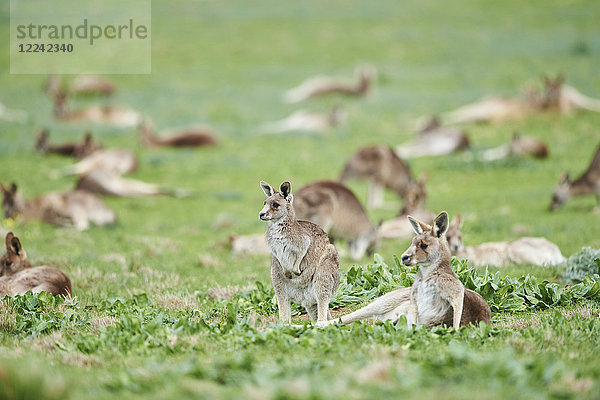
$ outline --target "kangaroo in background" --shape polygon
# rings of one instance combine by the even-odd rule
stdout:
[[[490,307],[480,295],[474,294],[469,303],[465,303],[465,289],[454,273],[450,265],[451,253],[445,236],[449,226],[448,214],[444,211],[436,217],[432,226],[428,225],[409,216],[410,221],[416,234],[409,247],[401,256],[402,263],[407,266],[416,265],[421,266],[415,278],[410,295],[410,303],[407,318],[408,325],[416,324],[428,327],[442,323],[453,326],[456,330],[463,325],[480,321],[489,323],[491,315]]]
[[[435,215],[425,208],[427,194],[426,187],[427,175],[423,174],[419,180],[407,191],[405,202],[399,213],[394,219],[386,221],[382,223],[378,232],[379,237],[384,238],[411,238],[414,232],[411,224],[407,218],[409,215],[414,217],[429,224],[433,223]]]
[[[414,183],[409,167],[391,148],[381,145],[361,147],[356,153],[352,155],[346,163],[340,177],[340,182],[344,184],[351,179],[362,180],[367,180],[369,184],[367,203],[367,208],[377,208],[383,206],[383,187],[387,188],[397,193],[401,198],[405,197],[408,190]]]
[[[587,170],[578,178],[572,182],[568,173],[563,173],[559,180],[559,185],[556,187],[552,196],[552,201],[549,210],[554,211],[560,209],[571,197],[591,194],[595,194],[597,201],[595,211],[600,211],[600,146],[599,146]]]
[[[63,81],[56,75],[49,75],[43,87],[44,91],[53,96],[64,90],[69,95],[80,96],[90,96],[94,95],[109,96],[115,92],[116,88],[112,82],[104,78],[93,75],[78,75],[72,82],[68,84]]]
[[[298,86],[285,92],[283,98],[286,103],[295,103],[303,101],[312,97],[337,93],[350,96],[361,96],[367,94],[371,88],[372,82],[377,75],[377,70],[373,67],[369,66],[357,68],[355,72],[355,77],[358,81],[354,83],[345,82],[338,79],[324,76],[318,76],[310,78],[304,81]]]
[[[142,115],[138,112],[129,108],[113,106],[99,105],[93,105],[77,110],[68,110],[65,105],[67,94],[63,89],[55,95],[54,106],[54,115],[57,119],[65,121],[89,122],[110,125],[125,128],[138,126],[142,120]]]
[[[512,264],[527,264],[545,266],[561,264],[566,260],[557,246],[553,243],[542,237],[523,237],[510,242],[488,242],[473,246],[463,246],[461,229],[462,225],[462,218],[460,214],[457,214],[451,224],[446,235],[452,254],[459,258],[465,258],[475,265],[482,266],[493,266],[500,267]]]
[[[265,123],[260,126],[260,131],[267,134],[277,134],[295,131],[303,131],[323,133],[345,122],[347,117],[343,111],[337,107],[333,107],[329,114],[320,114],[311,112],[304,110],[300,110],[295,112],[289,116],[280,120]]]
[[[319,325],[326,324],[329,316],[329,301],[336,291],[340,281],[339,259],[335,248],[324,231],[316,225],[307,221],[297,221],[293,205],[294,199],[289,182],[283,182],[278,191],[262,180],[259,184],[267,197],[259,215],[260,219],[268,222],[265,237],[272,254],[271,277],[277,299],[280,321],[291,323],[290,300],[296,301],[305,307],[312,321]]]
[[[158,136],[154,134],[154,130],[150,122],[145,121],[140,124],[140,133],[143,144],[148,147],[188,147],[211,146],[218,144],[218,141],[212,132],[204,127],[194,127],[161,133]]]
[[[81,142],[71,143],[66,143],[59,145],[51,145],[48,143],[49,137],[49,133],[48,129],[43,129],[38,135],[36,143],[36,150],[44,154],[50,153],[57,154],[79,158],[83,158],[98,150],[102,149],[102,145],[94,140],[90,132],[86,132]]]
[[[80,161],[72,165],[65,167],[61,170],[62,174],[67,175],[85,175],[96,170],[102,170],[119,174],[123,174],[133,172],[137,170],[138,164],[137,158],[133,152],[123,149],[103,149],[98,150],[84,158]]]
[[[28,113],[24,110],[15,109],[11,109],[7,107],[2,103],[0,103],[0,120],[9,121],[7,122],[23,123],[27,121],[28,117]]]
[[[114,212],[107,207],[103,201],[94,195],[85,191],[78,190],[60,193],[49,193],[25,201],[14,183],[8,188],[0,183],[0,188],[3,193],[3,209],[6,218],[16,218],[19,214],[26,220],[35,219],[61,226],[73,226],[79,230],[88,229],[91,223],[98,225],[114,224],[116,220]]]
[[[530,136],[521,136],[516,131],[513,135],[510,143],[486,150],[482,152],[481,157],[482,161],[492,161],[502,159],[511,156],[530,156],[536,158],[547,158],[549,153],[547,145],[538,139]]]
[[[340,183],[332,181],[318,181],[306,185],[297,190],[294,197],[294,208],[298,219],[313,222],[324,230],[329,236],[332,241],[338,239],[347,240],[349,247],[349,255],[355,261],[361,259],[365,253],[372,254],[379,245],[379,241],[377,233],[377,227],[372,226],[364,209],[352,191]]]
[[[417,138],[396,147],[396,152],[400,158],[413,158],[425,156],[436,156],[449,154],[467,149],[469,146],[469,140],[464,131],[458,128],[446,127],[442,127],[437,118],[433,118],[420,130]]]
[[[440,114],[440,119],[444,125],[451,124],[487,121],[492,123],[520,119],[533,114],[551,111],[567,113],[577,109],[600,112],[600,100],[591,98],[582,94],[574,87],[564,84],[565,77],[561,75],[554,79],[543,76],[543,87],[542,92],[533,86],[528,89],[524,100],[507,97],[489,97],[474,103],[468,104],[452,111]]]
[[[60,294],[66,297],[71,297],[71,283],[69,279],[63,272],[56,268],[47,266],[32,266],[18,238],[11,231],[5,236],[6,252],[0,259],[0,297],[9,296],[22,295],[30,290],[34,293],[45,291],[55,296]]]
[[[137,180],[122,177],[116,173],[100,169],[90,171],[90,172],[79,177],[76,186],[76,190],[84,190],[89,192],[121,197],[132,196],[161,195],[168,195],[178,197],[190,196],[190,193],[182,189],[171,189],[163,188],[155,184],[151,184]]]

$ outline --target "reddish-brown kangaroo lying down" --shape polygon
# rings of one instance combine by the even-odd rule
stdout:
[[[69,279],[63,272],[56,268],[48,266],[32,266],[18,238],[10,231],[6,236],[5,240],[6,246],[6,253],[0,257],[0,297],[7,296],[21,295],[29,291],[36,293],[44,291],[55,295],[71,296],[71,283]]]

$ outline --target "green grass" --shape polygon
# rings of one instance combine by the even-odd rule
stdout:
[[[313,180],[337,177],[346,159],[361,145],[376,143],[396,145],[413,137],[414,120],[422,114],[440,112],[493,93],[518,95],[526,83],[542,73],[565,73],[568,82],[590,96],[600,97],[600,26],[597,22],[600,4],[592,1],[505,1],[501,3],[461,0],[452,3],[379,1],[289,2],[152,2],[152,75],[112,76],[119,89],[111,103],[126,105],[150,115],[159,129],[201,122],[212,125],[222,141],[218,148],[197,150],[143,149],[135,130],[93,127],[93,132],[106,146],[132,148],[140,158],[140,168],[131,177],[199,192],[194,198],[105,199],[118,215],[117,226],[80,232],[33,222],[15,226],[4,220],[2,228],[16,232],[33,263],[59,266],[72,278],[76,305],[50,304],[40,312],[43,317],[73,311],[69,321],[47,331],[31,332],[17,320],[33,321],[37,317],[4,301],[0,323],[0,365],[1,397],[68,398],[148,397],[369,398],[386,396],[464,398],[497,398],[598,397],[600,372],[598,357],[598,302],[591,300],[539,311],[493,313],[493,326],[466,329],[456,333],[444,329],[408,331],[387,325],[356,324],[350,327],[298,330],[270,324],[276,316],[255,315],[208,296],[210,288],[253,285],[257,281],[269,287],[269,257],[232,258],[227,243],[230,234],[262,233],[266,227],[257,217],[265,197],[257,184],[261,179],[276,185],[289,179],[295,189]],[[579,112],[568,116],[544,115],[506,124],[465,126],[475,150],[507,142],[514,130],[545,140],[551,149],[548,160],[509,160],[486,164],[469,161],[461,155],[410,160],[414,176],[428,172],[428,205],[431,210],[463,214],[465,244],[514,239],[517,231],[550,239],[568,256],[587,246],[600,249],[600,225],[593,197],[575,198],[556,214],[547,211],[559,174],[565,170],[576,176],[584,171],[600,141],[600,114]],[[27,197],[73,187],[73,178],[54,178],[53,172],[72,160],[37,155],[32,148],[39,127],[50,127],[52,141],[77,140],[87,126],[54,122],[51,101],[40,92],[45,76],[9,75],[8,50],[0,54],[0,103],[29,111],[30,121],[22,125],[0,122],[0,182],[17,181]],[[379,71],[377,89],[365,99],[330,97],[295,106],[281,103],[280,95],[307,77],[322,73],[348,77],[359,63],[372,63]],[[348,111],[349,123],[325,135],[294,134],[271,138],[257,134],[261,122],[282,118],[300,107],[323,112],[336,104]],[[520,266],[500,270],[514,277],[528,274],[557,282],[563,269]],[[388,264],[408,247],[408,241],[385,241],[378,251]],[[0,5],[0,35],[8,46],[9,28],[8,3]],[[372,221],[393,217],[397,209],[369,211]],[[367,185],[355,181],[350,185],[364,202]],[[116,325],[105,330],[96,327],[100,318],[113,317]],[[400,208],[401,202],[386,192],[386,201]],[[347,272],[355,263],[342,258],[341,269]]]

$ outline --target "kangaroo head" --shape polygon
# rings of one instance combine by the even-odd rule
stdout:
[[[264,207],[259,214],[259,219],[266,221],[277,221],[289,217],[295,220],[295,213],[293,205],[293,196],[291,192],[291,187],[290,183],[286,181],[281,184],[279,191],[263,181],[261,181],[260,185],[267,198],[264,203]]]
[[[426,187],[427,175],[426,173],[423,173],[418,181],[412,184],[408,189],[405,195],[406,200],[404,204],[399,215],[406,215],[413,211],[418,209],[424,207],[426,201],[427,193]]]
[[[461,226],[462,228],[462,218],[460,214],[457,214],[452,221],[450,225],[446,234],[446,238],[450,248],[453,255],[458,251],[462,250],[464,247],[462,239]]]
[[[6,253],[0,257],[0,276],[10,276],[26,268],[32,267],[23,248],[18,238],[10,231],[6,236],[5,240],[6,246]]]
[[[562,88],[564,84],[565,79],[563,75],[559,74],[555,79],[552,79],[547,76],[543,76],[544,91],[542,104],[544,108],[558,107],[560,102],[562,92]]]
[[[419,265],[423,267],[427,267],[439,264],[444,259],[450,259],[451,255],[450,250],[445,235],[449,226],[448,214],[444,211],[436,217],[432,226],[417,220],[410,216],[408,218],[416,234],[407,250],[402,254],[401,258],[403,265]]]
[[[14,218],[22,209],[24,204],[24,200],[19,192],[16,184],[12,183],[10,187],[6,187],[0,183],[0,188],[3,194],[3,199],[2,204],[4,213],[6,218]]]
[[[569,189],[571,182],[570,177],[568,173],[564,173],[560,176],[558,185],[555,189],[552,196],[552,201],[550,207],[550,211],[554,211],[559,209],[569,200],[570,196]]]

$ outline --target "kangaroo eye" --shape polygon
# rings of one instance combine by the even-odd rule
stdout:
[[[280,204],[278,203],[273,203],[272,205],[273,209],[274,207],[275,209],[280,207]]]
[[[421,243],[420,246],[420,248],[424,250],[427,249],[428,245],[424,243]]]

